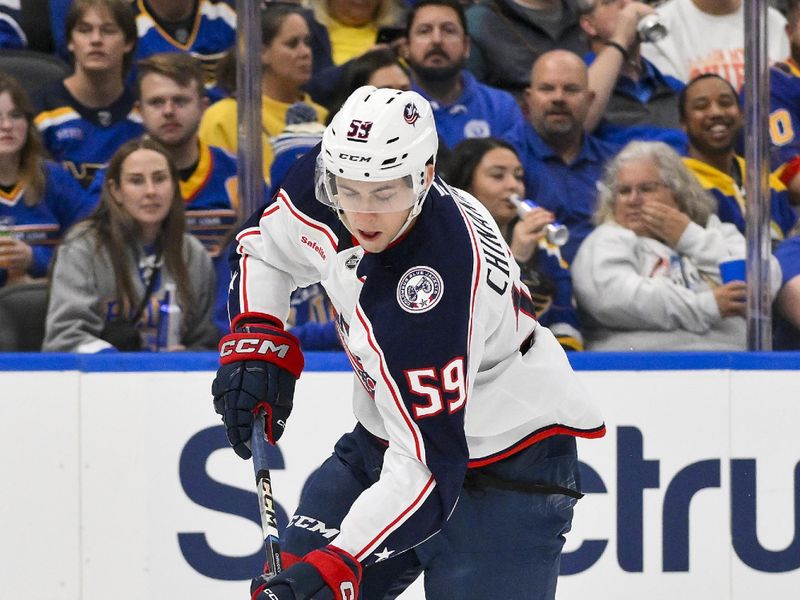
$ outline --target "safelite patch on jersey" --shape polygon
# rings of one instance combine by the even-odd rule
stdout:
[[[422,313],[431,309],[440,301],[443,294],[443,280],[437,271],[425,266],[418,266],[410,269],[401,277],[397,290],[397,300],[401,307],[409,313]]]

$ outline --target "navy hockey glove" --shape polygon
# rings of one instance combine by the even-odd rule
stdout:
[[[263,575],[251,580],[251,600],[356,600],[361,576],[361,565],[354,557],[339,548],[330,545],[308,553],[303,559],[276,576],[268,580]]]
[[[252,315],[241,315],[234,322],[234,332],[223,337],[219,344],[221,365],[212,386],[215,411],[222,417],[228,439],[235,452],[244,459],[250,458],[251,452],[246,444],[250,439],[254,414],[263,409],[265,413],[266,435],[269,442],[275,444],[281,436],[293,406],[293,398],[296,381],[303,369],[304,361],[297,337],[283,330],[279,321],[267,321],[265,315],[259,315],[258,322],[243,319]]]

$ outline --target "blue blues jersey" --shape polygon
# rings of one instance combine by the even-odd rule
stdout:
[[[227,309],[227,296],[230,279],[230,271],[224,250],[233,234],[233,230],[238,221],[237,160],[223,149],[200,142],[200,158],[194,171],[188,179],[180,182],[181,192],[185,202],[187,227],[187,232],[193,235],[201,241],[211,256],[216,276],[216,291],[213,315],[213,319],[219,331],[226,333],[230,330]]]
[[[717,213],[721,221],[733,223],[743,235],[746,229],[745,214],[745,190],[737,184],[733,177],[720,171],[707,163],[692,158],[684,157],[684,163],[693,172],[704,189],[712,193],[717,202]],[[771,236],[774,241],[780,241],[791,231],[799,219],[789,202],[787,189],[774,174],[769,179],[771,194],[770,208],[771,212]],[[743,182],[745,177],[745,163],[742,157],[736,155],[735,159]]]
[[[159,25],[157,18],[149,12],[143,0],[136,0],[132,7],[136,18],[138,41],[136,52],[137,61],[157,53],[168,52],[187,52],[199,60],[203,66],[207,86],[214,86],[216,79],[216,64],[235,43],[236,33],[236,13],[227,3],[216,0],[198,0],[192,28],[186,31],[182,40],[173,37]]]
[[[604,165],[620,149],[617,145],[608,143],[586,134],[579,154],[568,166],[553,149],[549,147],[532,126],[527,124],[525,141],[519,156],[525,173],[526,196],[537,204],[554,213],[557,220],[570,229],[569,241],[561,249],[562,256],[568,263],[572,262],[581,242],[594,229],[591,221],[596,205],[596,184],[601,179]]]
[[[36,277],[45,277],[54,251],[68,228],[77,221],[91,213],[92,206],[86,201],[83,191],[71,175],[58,165],[44,161],[45,187],[42,197],[33,205],[26,204],[26,187],[19,182],[8,194],[0,190],[0,226],[11,231],[14,236],[31,246],[33,253],[33,263],[27,273]],[[6,269],[0,269],[0,285],[4,285],[7,275]]]
[[[479,201],[436,178],[415,222],[403,237],[378,254],[364,252],[332,210],[316,200],[314,190],[317,148],[302,156],[271,200],[247,221],[237,236],[238,245],[231,257],[233,274],[229,303],[233,320],[248,314],[267,314],[287,322],[292,290],[321,282],[336,312],[342,343],[354,369],[353,411],[360,424],[387,445],[380,479],[358,498],[341,524],[339,535],[332,542],[366,565],[416,545],[440,529],[454,508],[468,469],[500,461],[556,433],[599,438],[605,429],[552,333],[536,322],[533,303],[519,275],[519,270],[493,218]]]
[[[21,10],[19,6],[15,6],[10,3],[0,3],[0,49],[22,49],[27,48],[28,44],[27,37],[19,23],[21,19]]]
[[[463,70],[461,76],[463,88],[462,94],[455,102],[446,106],[442,105],[428,95],[425,91],[415,84],[411,88],[431,102],[438,134],[448,147],[452,148],[464,139],[471,138],[498,137],[505,140],[517,147],[521,145],[526,121],[514,97],[509,93],[481,83],[467,70]]]
[[[800,155],[800,69],[794,60],[790,59],[783,63],[776,63],[769,72],[770,102],[769,129],[771,145],[770,158],[771,169],[779,176],[788,163]]]
[[[72,96],[61,81],[55,86],[41,90],[33,99],[38,113],[35,119],[35,123],[42,136],[44,144],[53,159],[62,163],[85,188],[89,185],[97,170],[103,167],[119,147],[130,139],[136,138],[144,133],[141,118],[135,107],[135,99],[131,90],[127,89],[112,105],[99,109],[85,107]]]
[[[800,276],[800,236],[796,236],[786,240],[775,249],[774,254],[781,268],[782,274],[782,286],[794,278]],[[778,311],[774,311],[773,327],[774,337],[774,350],[800,350],[800,330],[785,319]]]
[[[2,0],[0,4],[0,49],[29,49],[41,52],[48,52],[52,51],[66,62],[71,61],[65,37],[64,26],[65,19],[73,0],[46,0],[37,2],[28,0]],[[37,27],[35,32],[28,29],[32,39],[28,39],[23,24],[27,27]]]

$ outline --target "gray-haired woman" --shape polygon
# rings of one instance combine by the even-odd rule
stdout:
[[[572,268],[576,297],[582,316],[587,349],[599,350],[744,350],[746,340],[746,287],[743,281],[721,283],[719,261],[730,257],[743,258],[745,253],[745,239],[733,225],[720,222],[715,213],[715,200],[704,191],[673,150],[662,142],[630,142],[607,166],[599,188],[598,206],[595,214],[596,230],[583,241]],[[780,280],[780,269],[773,259],[773,266],[774,290]]]

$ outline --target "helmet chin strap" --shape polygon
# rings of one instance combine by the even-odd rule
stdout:
[[[430,186],[428,186],[425,190],[420,199],[415,204],[410,211],[404,223],[390,242],[390,244],[394,242],[404,234],[410,226],[416,217],[420,214],[423,202],[424,199]]]
[[[433,182],[435,172],[433,163],[426,165],[426,175],[425,173],[426,184],[423,191],[419,195],[407,218],[403,225],[390,242],[390,245],[404,234],[414,220],[421,212],[423,204]]]

